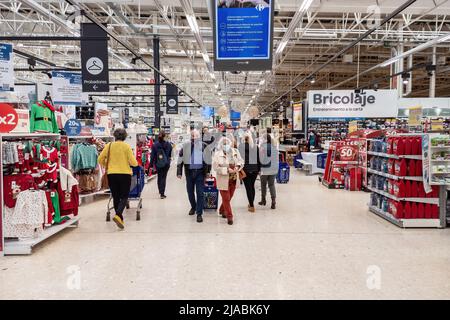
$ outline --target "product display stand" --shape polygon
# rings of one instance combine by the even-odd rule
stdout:
[[[115,137],[108,135],[81,135],[79,136],[67,136],[69,144],[75,142],[79,142],[85,140],[95,139],[99,139],[103,140],[107,143],[113,141]],[[80,206],[83,204],[84,200],[90,199],[94,199],[95,196],[104,195],[109,195],[111,190],[107,189],[103,189],[95,192],[88,193],[79,195],[80,202]],[[71,155],[70,151],[69,153],[69,163],[71,163],[70,159]]]
[[[39,236],[35,238],[20,238],[4,239],[4,225],[3,216],[5,204],[2,195],[1,200],[2,217],[0,217],[1,235],[1,240],[3,244],[4,254],[7,255],[24,255],[31,254],[33,247],[54,235],[69,227],[77,227],[79,222],[79,216],[74,217],[62,224],[49,227],[43,230]],[[10,141],[26,139],[37,139],[41,140],[50,139],[60,139],[60,134],[40,133],[20,133],[16,134],[0,134],[0,145],[5,141]],[[3,189],[3,171],[1,169],[0,182]],[[0,151],[0,165],[2,165],[1,160],[3,156]]]
[[[427,178],[429,174],[427,170],[429,163],[428,156],[430,152],[426,146],[422,151],[422,142],[430,138],[425,134],[399,134],[384,140],[369,139],[371,146],[367,152],[371,158],[368,170],[369,178],[368,190],[372,192],[368,210],[402,228],[444,228],[446,224],[446,204],[447,198],[445,185],[441,185],[437,188],[431,186]],[[404,144],[407,150],[406,143],[412,144],[413,142],[418,145],[413,152],[400,151],[400,144]],[[419,168],[419,174],[409,176],[413,167]],[[427,193],[423,190],[428,184],[431,191]],[[413,192],[418,192],[419,196],[410,196]],[[412,166],[414,162],[418,162],[418,166]],[[410,205],[416,209],[410,211]],[[408,163],[408,168],[401,169]]]

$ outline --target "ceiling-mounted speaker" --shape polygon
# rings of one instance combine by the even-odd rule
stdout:
[[[351,54],[345,54],[347,55],[343,55],[343,63],[348,64],[352,64],[353,62],[353,55]]]
[[[248,110],[248,115],[249,113],[250,117],[255,118],[259,115],[259,111],[258,107],[254,106],[251,106]]]
[[[445,56],[439,56],[437,59],[437,65],[446,65],[447,59],[447,57]]]

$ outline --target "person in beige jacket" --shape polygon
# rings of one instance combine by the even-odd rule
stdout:
[[[216,173],[217,187],[220,192],[222,200],[222,203],[219,209],[219,212],[223,218],[227,218],[228,224],[233,225],[233,217],[231,205],[231,200],[234,194],[239,176],[239,171],[243,169],[244,162],[238,150],[233,146],[234,144],[230,138],[224,137],[219,141],[213,158],[212,165],[215,172]]]

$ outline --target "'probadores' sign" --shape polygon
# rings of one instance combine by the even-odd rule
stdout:
[[[397,117],[398,113],[398,96],[396,90],[366,90],[362,93],[357,93],[353,90],[322,90],[318,91],[308,91],[308,118],[386,118]]]

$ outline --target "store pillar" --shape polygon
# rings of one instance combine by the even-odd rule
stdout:
[[[159,129],[160,129],[160,118],[161,114],[160,109],[160,89],[161,81],[159,72],[160,66],[160,41],[158,36],[154,36],[153,41],[153,49],[154,65],[155,69],[154,74],[155,84],[155,88],[154,92],[155,94],[154,98],[155,112],[155,122],[154,126]]]

